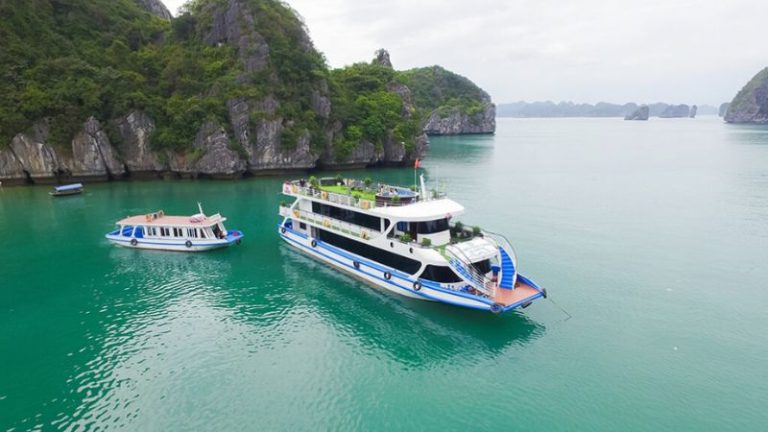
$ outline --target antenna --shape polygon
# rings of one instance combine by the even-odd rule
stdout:
[[[199,213],[204,216],[204,212],[203,210],[200,202],[196,203],[198,204]]]

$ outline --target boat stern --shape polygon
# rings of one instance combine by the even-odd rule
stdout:
[[[228,245],[235,244],[240,244],[244,235],[242,231],[236,230],[228,230],[225,239]]]

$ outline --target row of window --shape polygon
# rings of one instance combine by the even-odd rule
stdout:
[[[368,228],[372,230],[379,231],[381,230],[381,218],[365,214],[355,211],[321,203],[313,202],[312,205],[312,209],[314,213]]]
[[[371,260],[396,269],[409,274],[415,274],[422,265],[419,261],[377,248],[346,237],[341,236],[321,229],[316,229],[316,238],[337,247]]]
[[[409,274],[415,274],[422,265],[419,261],[368,245],[349,238],[338,235],[321,229],[317,229],[316,236],[320,240],[342,249],[371,260],[396,269]],[[427,265],[421,276],[421,278],[441,283],[456,283],[463,280],[447,266]]]
[[[192,238],[207,238],[206,230],[202,228],[198,229],[199,228],[160,227],[147,227],[146,229],[147,235],[151,236],[160,237]]]

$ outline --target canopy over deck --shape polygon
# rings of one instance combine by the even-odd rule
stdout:
[[[75,184],[71,184],[59,186],[55,186],[56,193],[57,192],[69,191],[73,190],[82,189],[83,185],[81,183],[77,183]]]
[[[202,215],[184,216],[167,216],[159,212],[144,215],[140,215],[128,217],[117,222],[117,225],[133,225],[179,227],[189,227],[189,228],[214,225],[227,220],[219,214],[203,217]]]
[[[464,207],[452,200],[447,198],[428,201],[419,201],[405,206],[377,207],[371,210],[370,213],[385,218],[392,218],[405,221],[427,221],[456,216],[464,213]]]

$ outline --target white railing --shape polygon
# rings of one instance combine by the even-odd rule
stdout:
[[[280,215],[284,217],[289,217],[298,220],[308,222],[322,228],[355,236],[365,240],[369,240],[377,237],[382,234],[380,231],[371,229],[336,219],[295,208],[281,207],[280,211]]]
[[[445,248],[450,266],[456,270],[459,275],[472,285],[476,289],[482,292],[492,298],[495,296],[496,284],[491,278],[481,273],[473,266],[471,260],[458,248],[449,246]]]
[[[368,200],[360,198],[356,198],[351,195],[341,194],[325,191],[311,187],[298,185],[293,183],[284,183],[283,188],[284,194],[301,195],[311,197],[333,203],[366,210],[374,208],[376,205],[374,200]]]

